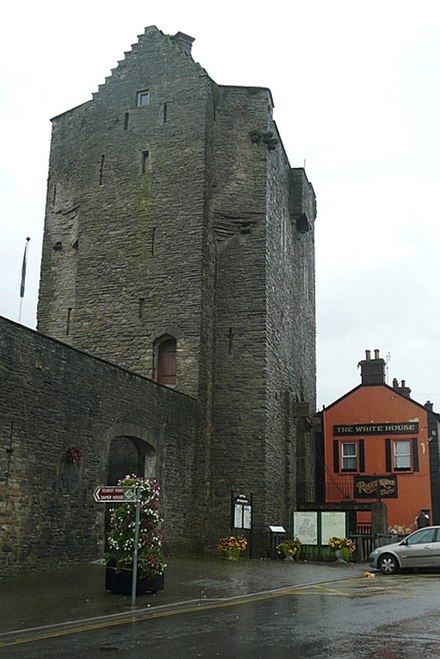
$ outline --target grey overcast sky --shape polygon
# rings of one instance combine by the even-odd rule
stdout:
[[[365,350],[378,348],[388,360],[388,381],[405,379],[418,403],[430,399],[440,412],[439,290],[440,74],[440,3],[436,0],[369,0],[271,0],[225,0],[216,4],[193,0],[153,3],[143,0],[76,0],[75,4],[49,0],[19,0],[4,10],[0,27],[0,223],[0,315],[18,321],[21,264],[26,236],[31,236],[22,323],[35,329],[50,133],[50,118],[88,100],[147,25],[155,25],[167,35],[182,31],[194,37],[193,56],[218,84],[269,86],[275,101],[274,115],[292,166],[305,166],[318,198],[316,237],[318,377],[318,406],[327,405],[361,382],[357,365]]]

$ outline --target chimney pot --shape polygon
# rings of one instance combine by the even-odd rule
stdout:
[[[377,349],[375,349],[374,352],[374,359],[379,359],[380,357],[380,351]]]
[[[371,352],[370,350],[366,350],[365,352],[366,356],[366,360],[370,360],[371,356]]]

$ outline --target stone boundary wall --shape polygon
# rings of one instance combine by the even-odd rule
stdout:
[[[162,514],[164,518],[165,548],[191,548],[196,537],[193,480],[196,441],[199,424],[198,404],[195,400],[103,361],[0,317],[0,580],[59,565],[71,564],[102,557],[104,534],[104,504],[95,502],[92,495],[95,487],[106,483],[108,448],[114,437],[129,437],[147,444],[156,454],[156,476],[162,484]],[[80,462],[73,466],[66,461],[67,450],[76,447],[81,451]]]

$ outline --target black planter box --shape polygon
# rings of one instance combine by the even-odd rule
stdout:
[[[124,569],[118,573],[111,564],[106,567],[105,582],[105,589],[117,594],[127,595],[131,595],[132,591],[132,569]],[[136,595],[151,594],[155,594],[164,588],[164,574],[151,577],[138,577],[136,585]]]

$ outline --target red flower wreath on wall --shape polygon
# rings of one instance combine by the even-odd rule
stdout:
[[[67,461],[72,464],[76,464],[80,462],[82,455],[81,450],[78,448],[72,447],[68,449],[67,450],[67,455],[66,453]]]

